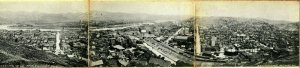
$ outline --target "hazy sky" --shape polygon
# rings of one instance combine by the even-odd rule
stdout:
[[[177,0],[163,1],[154,1],[148,0],[149,1],[130,0],[132,1],[126,0],[99,0],[92,0],[92,10],[103,11],[115,12],[134,13],[144,13],[148,14],[165,15],[186,15],[190,13],[194,10],[190,6],[192,5],[190,1],[181,1]],[[20,0],[9,1],[9,2],[0,0],[0,11],[27,11],[31,12],[34,11],[52,13],[72,12],[85,12],[87,8],[87,1],[85,0],[45,0],[47,1],[39,0],[28,0],[24,1]]]
[[[25,1],[19,0],[21,1],[14,0],[16,1],[11,1],[7,0],[9,1],[0,1],[0,11],[19,11],[34,12],[38,12],[55,13],[72,12],[82,12],[86,11],[86,5],[87,5],[85,1],[81,0],[63,0],[57,1],[59,0],[52,0],[54,1],[49,0],[43,1],[43,0],[27,1],[29,0]]]
[[[238,17],[257,18],[262,18],[274,20],[280,20],[295,21],[299,21],[299,2],[295,1],[200,1],[197,6],[198,10],[198,14],[196,15],[203,16],[219,16]]]
[[[295,1],[239,1],[199,1],[196,3],[197,7],[197,16],[221,16],[238,17],[263,18],[276,20],[299,21],[299,2]],[[153,1],[141,1],[137,0],[135,1],[113,0],[115,1],[107,0],[97,0],[99,1],[92,0],[92,10],[101,11],[115,12],[134,13],[140,13],[160,15],[193,15],[195,10],[194,9],[194,5],[191,0],[179,0],[157,1],[159,0]],[[0,11],[18,11],[41,12],[52,13],[75,12],[87,12],[87,4],[86,0],[37,0],[33,1],[13,0],[15,1],[7,0],[0,0]]]
[[[194,9],[192,6],[193,5],[191,1],[105,1],[107,2],[101,1],[95,1],[93,4],[93,9],[99,11],[104,11],[117,12],[134,13],[144,13],[148,14],[165,15],[190,15]]]

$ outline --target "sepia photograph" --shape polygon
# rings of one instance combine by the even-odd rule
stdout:
[[[185,25],[186,19],[192,18],[194,9],[192,1],[92,1],[92,9],[91,14],[92,16],[90,25],[91,47],[90,51],[91,55],[91,66],[94,67],[179,67],[183,66],[188,67],[192,67],[193,65],[194,46],[193,43],[193,35],[190,26]]]
[[[88,44],[87,38],[88,34],[86,29],[87,27],[85,23],[86,4],[85,1],[44,1],[1,1],[0,4],[0,63],[0,67],[36,67],[42,67],[40,66],[51,67],[88,67],[87,42]]]
[[[295,67],[299,66],[299,5],[299,1],[198,1],[197,4],[197,14],[196,19],[190,19],[196,22],[195,29],[195,37],[200,38],[195,41],[196,52],[195,57],[196,66],[207,67],[234,67],[238,66],[249,67],[275,67],[279,66],[290,67]]]
[[[199,67],[299,67],[299,47],[300,1],[274,1],[270,0],[266,1],[246,0],[241,1],[237,0],[222,0],[218,1],[200,0],[0,0],[0,68],[22,67],[31,68],[81,67],[87,68],[90,67],[100,68],[107,67],[111,68],[118,67],[184,67],[192,68]]]

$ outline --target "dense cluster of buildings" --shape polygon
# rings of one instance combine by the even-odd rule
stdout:
[[[251,21],[245,22],[237,22],[234,20],[229,20],[231,19],[227,20],[224,20],[224,21],[217,24],[208,25],[204,26],[201,26],[200,31],[200,39],[202,51],[202,58],[198,58],[198,60],[209,61],[217,61],[231,63],[235,63],[235,65],[249,65],[276,64],[280,64],[279,61],[283,64],[285,63],[289,63],[294,60],[290,59],[285,59],[290,61],[282,61],[276,60],[279,59],[284,59],[290,57],[298,57],[298,39],[298,31],[295,31],[281,30],[277,27],[271,24],[269,24],[265,22],[260,21],[256,22],[249,20]],[[211,57],[209,58],[203,59],[203,56],[207,57]],[[298,64],[296,63],[291,63],[293,64]],[[297,59],[299,58],[294,58]]]
[[[147,42],[152,43],[160,43],[165,41],[168,37],[173,35],[173,34],[181,27],[175,24],[172,24],[172,22],[168,22],[170,23],[166,23],[146,24],[141,26],[135,27],[130,27],[122,29],[116,30],[105,30],[92,32],[91,35],[92,41],[91,39],[92,55],[92,66],[98,67],[99,66],[111,66],[109,67],[126,66],[130,67],[139,66],[144,66],[148,67],[159,66],[164,67],[175,66],[175,64],[170,61],[166,60],[168,58],[161,55],[158,55],[156,51],[152,49],[150,43],[149,46],[144,44],[146,44],[144,40],[153,40]],[[189,49],[191,48],[186,48]]]
[[[158,59],[162,60],[161,57],[156,56],[150,51],[146,48],[141,46],[141,41],[139,41],[132,39],[128,36],[124,35],[120,35],[117,31],[102,31],[93,33],[92,38],[92,51],[91,49],[92,57],[92,66],[108,66],[112,67],[127,66],[151,66],[149,60],[152,59]]]
[[[177,48],[185,53],[189,54],[189,57],[192,57],[194,54],[194,37],[192,33],[194,33],[190,31],[190,28],[182,28],[182,30],[177,34],[179,35],[174,36],[174,38],[168,42],[169,46],[174,47],[172,48]]]
[[[40,51],[44,53],[53,54],[70,58],[79,59],[84,60],[88,62],[88,53],[89,53],[91,61],[91,66],[97,67],[100,66],[117,67],[124,66],[131,67],[140,66],[151,67],[155,66],[166,67],[179,65],[186,66],[184,60],[180,61],[182,60],[172,55],[176,55],[174,51],[186,51],[179,54],[185,54],[183,57],[179,55],[179,57],[190,60],[192,53],[193,49],[191,40],[188,42],[184,42],[188,40],[186,37],[192,37],[191,33],[185,32],[189,28],[182,28],[178,23],[170,22],[143,24],[140,26],[127,27],[131,25],[124,25],[125,27],[114,29],[114,26],[110,29],[90,32],[90,41],[87,40],[88,36],[87,32],[83,30],[64,30],[64,28],[60,30],[56,29],[54,31],[50,29],[49,31],[45,30],[35,29],[17,30],[0,30],[0,39],[10,44],[14,44],[18,46],[30,47]],[[91,51],[87,52],[87,43],[90,43],[90,50]],[[163,53],[161,52],[160,53],[157,51],[164,51]],[[184,58],[188,56],[190,58]],[[169,54],[164,54],[164,52],[167,53]]]

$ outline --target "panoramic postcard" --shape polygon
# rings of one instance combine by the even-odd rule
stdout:
[[[255,67],[259,66],[264,67],[275,67],[277,66],[294,67],[299,65],[299,5],[299,1],[199,1],[196,5],[197,14],[196,15],[196,20],[191,20],[196,22],[198,24],[194,26],[196,26],[195,37],[200,38],[195,41],[196,52],[195,57],[196,66],[214,67],[227,66],[225,67],[234,66],[239,66]]]
[[[219,1],[197,0],[167,0],[163,1],[159,0],[94,0],[22,0],[0,0],[0,68],[5,67],[36,67],[40,68],[63,67],[153,67],[246,67],[299,67],[299,10],[300,8],[299,1]]]
[[[184,66],[191,67],[193,66],[194,48],[193,34],[192,27],[186,24],[187,19],[192,18],[194,9],[193,6],[192,1],[127,1],[93,1],[91,7],[91,22],[89,27],[90,29],[90,48],[91,66],[96,67],[102,66],[107,67],[173,67]]]
[[[87,27],[85,22],[87,22],[86,15],[86,5],[85,1],[1,1],[0,6],[0,63],[0,67],[26,67],[55,66],[62,67],[60,66],[73,67],[88,67],[87,42],[88,44],[87,35]]]

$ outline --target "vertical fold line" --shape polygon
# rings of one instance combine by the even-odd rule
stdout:
[[[300,48],[299,50],[300,45],[300,38],[299,40],[300,36],[300,21],[299,23],[300,18],[300,17],[299,17],[298,23],[297,22],[298,28],[298,45],[299,47],[297,48],[299,52],[298,53],[299,56],[297,57],[299,58],[298,60],[299,64],[298,67],[300,68],[300,53],[299,55],[300,51]],[[299,12],[299,16],[300,16],[300,5],[299,7],[298,5],[299,10],[298,10]],[[300,4],[300,0],[298,0],[298,4]]]
[[[87,19],[85,20],[87,20],[86,24],[87,38],[87,50],[88,64],[88,68],[91,66],[91,62],[90,49],[90,31],[89,26],[91,25],[89,25],[91,21],[90,19],[91,17],[91,0],[87,0],[86,4],[87,2],[87,14],[86,12]]]
[[[193,16],[191,20],[192,20],[194,21],[190,22],[194,24],[193,29],[194,27],[194,57],[193,64],[195,68],[197,67],[196,56],[198,56],[199,52],[198,54],[199,48],[198,42],[199,44],[198,37],[198,26],[196,18],[197,18],[197,3],[196,5],[197,1],[198,0],[193,0],[193,4],[192,2],[193,6],[192,5],[193,9]]]

